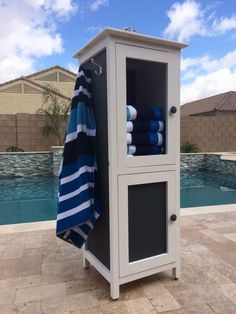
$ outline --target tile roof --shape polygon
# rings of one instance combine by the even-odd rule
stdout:
[[[58,65],[55,65],[55,66],[39,71],[29,75],[25,76],[26,78],[30,78],[37,75],[50,71],[55,69],[59,69],[63,71],[68,73],[69,74],[74,76],[75,78],[76,76],[76,74],[70,71],[69,70]]]
[[[195,101],[187,103],[182,106],[181,107],[181,115],[185,116],[194,115],[202,113],[217,111],[236,111],[236,91],[231,91],[224,93],[205,98]]]

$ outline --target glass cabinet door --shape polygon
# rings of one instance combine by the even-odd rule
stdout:
[[[120,267],[120,275],[125,276],[173,262],[176,256],[176,247],[175,243],[177,227],[179,222],[177,217],[177,221],[172,221],[172,216],[177,214],[176,204],[175,171],[169,171],[167,172],[161,172],[140,174],[124,175],[119,176],[119,233]]]
[[[176,158],[179,148],[178,131],[179,133],[179,93],[179,55],[175,52],[171,52],[155,50],[120,44],[116,44],[116,69],[117,93],[118,157],[118,166],[123,167],[130,167],[172,164],[176,164]]]

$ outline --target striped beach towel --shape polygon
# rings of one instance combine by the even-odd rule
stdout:
[[[97,218],[99,217],[100,213],[96,191],[96,165],[95,146],[96,126],[94,116],[91,105],[91,72],[80,67],[77,77],[71,105],[71,110],[67,130],[65,144],[59,174],[59,195],[56,233],[58,237],[80,248],[83,245],[92,229]]]

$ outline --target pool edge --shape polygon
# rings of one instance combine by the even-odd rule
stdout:
[[[229,212],[236,211],[236,204],[227,204],[225,205],[217,205],[205,206],[197,207],[181,208],[181,216],[197,215],[202,214],[209,214],[214,213]]]
[[[34,231],[45,230],[54,229],[55,231],[56,226],[56,222],[55,220],[51,220],[49,221],[45,221],[26,223],[13,224],[3,225],[0,226],[0,235],[8,234],[13,233],[27,232]],[[199,207],[181,208],[180,213],[181,216],[199,215],[215,213],[219,213],[236,211],[236,204],[229,204],[225,205],[221,205],[203,206]]]
[[[43,221],[37,222],[23,223],[15,224],[1,225],[0,228],[0,235],[12,233],[28,232],[33,231],[46,230],[51,229],[55,229],[56,227],[56,222],[55,220],[51,220],[49,221]]]

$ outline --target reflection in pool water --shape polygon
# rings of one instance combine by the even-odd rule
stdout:
[[[0,224],[7,224],[38,221],[51,220],[56,219],[58,185],[57,180],[52,177],[28,177],[22,178],[0,178]]]
[[[192,172],[186,171],[181,172],[181,207],[193,207],[214,205],[227,204],[231,204],[236,203],[236,176],[226,175],[204,171]]]

